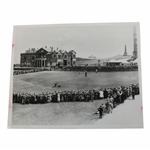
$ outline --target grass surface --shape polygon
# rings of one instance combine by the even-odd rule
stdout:
[[[78,89],[92,89],[96,88],[120,85],[128,85],[132,83],[138,83],[138,72],[100,72],[96,74],[95,72],[88,72],[88,76],[84,78],[84,72],[78,73],[80,72],[69,72],[53,71],[55,72],[49,71],[45,71],[43,72],[32,73],[19,75],[14,76],[13,90],[16,92],[35,92],[39,93],[47,91],[52,91]],[[25,105],[13,103],[12,124],[14,125],[77,125],[84,124],[88,125],[93,124],[98,118],[98,116],[92,114],[96,111],[100,104],[106,100],[97,100],[93,102],[67,102],[57,103],[37,104],[33,104]],[[53,84],[57,82],[61,84],[62,88],[52,88]]]
[[[53,71],[45,71],[43,72],[31,73],[27,74],[23,74],[14,76],[14,80],[13,87],[14,92],[36,92],[38,93],[46,91],[53,91],[72,90],[79,89],[77,90],[84,89],[93,89],[102,87],[117,86],[124,85],[128,85],[132,83],[137,83],[138,81],[138,72],[134,71],[134,72],[97,72],[99,73],[92,72],[88,72],[88,76],[86,77],[84,76],[84,72],[78,73],[80,72],[74,72]],[[58,88],[53,88],[54,83],[60,83],[62,87]]]
[[[13,107],[12,124],[15,125],[78,125],[83,124],[81,125],[88,124],[92,124],[98,119],[98,115],[93,115],[93,113],[95,113],[100,104],[104,102],[104,100],[96,100],[98,101],[90,102],[66,102],[58,103],[36,104],[23,105],[15,103],[14,102]]]

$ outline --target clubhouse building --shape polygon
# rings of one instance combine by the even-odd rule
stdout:
[[[75,66],[76,64],[76,52],[74,50],[66,51],[62,50],[58,50],[58,48],[55,50],[53,50],[53,47],[47,48],[47,46],[44,47],[46,48],[42,48],[35,50],[37,49],[33,48],[28,50],[27,49],[25,53],[21,53],[20,65],[22,67],[46,67],[63,66]]]

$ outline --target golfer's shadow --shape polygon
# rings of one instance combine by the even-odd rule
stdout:
[[[93,113],[94,117],[94,118],[89,119],[92,120],[96,120],[100,119],[99,116],[100,115],[94,114]]]
[[[91,120],[99,120],[103,118],[107,113],[104,113],[102,118],[99,118],[99,114],[93,113],[95,114],[91,114],[96,116],[95,117],[90,119]]]
[[[97,117],[96,118],[92,118],[89,120],[99,120],[101,118]]]

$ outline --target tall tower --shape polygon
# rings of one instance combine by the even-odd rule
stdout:
[[[134,40],[133,38],[134,42],[134,46],[133,57],[135,60],[138,56],[137,51],[137,40],[136,27],[134,25],[133,32],[133,36]]]
[[[125,51],[123,56],[127,56],[126,44],[125,46]]]

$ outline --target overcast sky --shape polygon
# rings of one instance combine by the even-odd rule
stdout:
[[[57,25],[46,25],[40,26],[42,25],[34,26],[15,26],[14,29],[14,35],[13,42],[15,45],[15,52],[14,63],[20,63],[20,53],[24,53],[27,49],[32,48],[39,48],[47,46],[48,47],[53,46],[55,50],[55,48],[59,47],[60,49],[69,51],[70,50],[75,50],[77,54],[77,57],[80,57],[87,58],[92,55],[96,56],[96,57],[101,59],[117,55],[122,54],[124,53],[125,45],[126,45],[128,54],[132,55],[133,49],[133,26],[135,26],[136,25],[131,23],[127,23],[125,24],[91,24]]]

